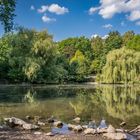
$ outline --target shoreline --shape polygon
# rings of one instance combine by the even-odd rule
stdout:
[[[3,140],[108,140],[108,139],[103,137],[100,135],[95,136],[91,135],[86,136],[82,134],[72,134],[70,135],[71,134],[60,135],[50,136],[46,136],[46,134],[45,133],[35,134],[34,132],[26,131],[19,131],[15,130],[11,131],[7,130],[9,131],[3,131],[5,130],[1,131],[0,132],[0,139]]]
[[[121,139],[127,140],[131,140],[131,139],[135,140],[139,140],[140,136],[140,126],[139,124],[136,128],[129,131],[124,129],[123,126],[127,125],[126,124],[125,122],[122,122],[119,129],[114,128],[111,124],[107,126],[104,119],[103,119],[98,127],[95,125],[95,121],[91,121],[88,125],[81,125],[80,120],[80,118],[76,117],[78,118],[73,119],[73,124],[66,124],[58,120],[56,120],[52,118],[48,118],[48,119],[43,121],[38,116],[36,124],[34,121],[34,123],[30,120],[30,116],[27,116],[26,121],[14,117],[8,118],[4,118],[4,125],[0,125],[0,139],[3,140],[34,140],[83,140],[110,140],[108,139],[117,140],[123,140]],[[50,123],[52,126],[50,132],[45,132],[43,129],[44,126],[49,126]]]

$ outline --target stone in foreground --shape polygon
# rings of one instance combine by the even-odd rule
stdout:
[[[62,127],[63,125],[63,123],[61,121],[57,121],[53,123],[55,127]]]
[[[127,140],[127,138],[126,134],[122,133],[107,133],[103,134],[103,136],[109,138],[107,139],[118,140]]]
[[[78,125],[74,127],[74,131],[79,132],[81,132],[83,129],[81,125]]]
[[[75,117],[77,118],[73,119],[74,122],[79,123],[80,123],[81,120],[80,117]]]
[[[45,135],[48,136],[53,136],[55,135],[51,132],[49,132]]]
[[[39,128],[39,126],[31,124],[25,123],[25,125],[24,123],[22,127],[26,130],[35,130]]]
[[[88,135],[89,134],[93,134],[93,136],[96,132],[96,130],[92,128],[88,128],[84,130],[84,134]]]

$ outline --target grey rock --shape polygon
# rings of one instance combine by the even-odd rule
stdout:
[[[62,127],[63,125],[63,123],[61,121],[57,121],[53,123],[55,127]]]
[[[91,121],[90,123],[89,121],[88,128],[92,128],[96,129],[97,128],[96,123],[95,121]]]
[[[44,122],[38,121],[37,125],[38,124],[40,126],[45,126],[46,124]]]
[[[122,122],[121,121],[120,126],[125,126],[126,124],[126,122]]]
[[[103,121],[102,119],[98,128],[107,128],[106,122],[103,118]]]
[[[74,122],[79,123],[80,123],[81,120],[80,117],[75,117],[77,118],[73,119]]]
[[[33,133],[36,135],[41,135],[43,133],[38,131]]]
[[[107,129],[107,132],[110,133],[115,133],[116,131],[116,129],[111,125],[109,125]]]
[[[11,127],[18,126],[23,126],[21,125],[26,124],[26,122],[18,118],[12,117],[10,118],[4,118],[4,119],[8,125],[13,126]]]
[[[93,136],[96,132],[96,130],[92,128],[88,128],[84,130],[84,134],[87,134],[85,135],[89,134],[93,134]]]
[[[73,130],[74,129],[76,125],[70,124],[68,124],[68,128],[69,130]]]
[[[81,132],[83,129],[81,125],[78,125],[74,127],[74,131],[79,132]]]
[[[39,129],[39,126],[31,124],[25,123],[25,125],[24,123],[22,127],[26,130],[34,130]]]
[[[125,133],[106,133],[104,134],[103,135],[103,136],[109,138],[107,139],[118,140],[127,140],[127,137]]]
[[[54,136],[54,133],[50,132],[49,132],[45,135],[48,136]]]

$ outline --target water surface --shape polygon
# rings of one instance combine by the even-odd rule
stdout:
[[[107,124],[111,124],[110,123],[116,127],[119,127],[119,124],[124,120],[127,124],[127,129],[133,128],[140,123],[140,86],[128,86],[130,87],[105,85],[101,86],[87,85],[78,85],[56,86],[21,86],[17,85],[13,86],[7,85],[8,86],[2,85],[0,87],[0,117],[9,117],[13,116],[25,119],[24,118],[28,115],[33,116],[41,116],[47,118],[53,115],[58,119],[63,121],[66,123],[70,122],[74,118],[78,116],[81,118],[83,123],[85,123],[91,120],[95,120],[98,125],[102,118],[103,119],[107,120]]]

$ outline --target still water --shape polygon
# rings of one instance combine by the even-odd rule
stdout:
[[[33,116],[41,116],[47,118],[54,115],[57,119],[61,120],[66,123],[70,122],[73,118],[77,117],[77,116],[81,118],[83,123],[85,123],[91,120],[95,120],[98,124],[102,119],[106,119],[107,124],[111,124],[115,127],[118,127],[121,122],[124,121],[128,124],[125,126],[129,129],[134,127],[140,123],[140,86],[128,86],[130,87],[105,85],[101,86],[87,85],[83,85],[51,86],[23,86],[15,85],[17,86],[4,85],[0,87],[0,117],[10,117],[15,116],[24,119],[26,115]]]

